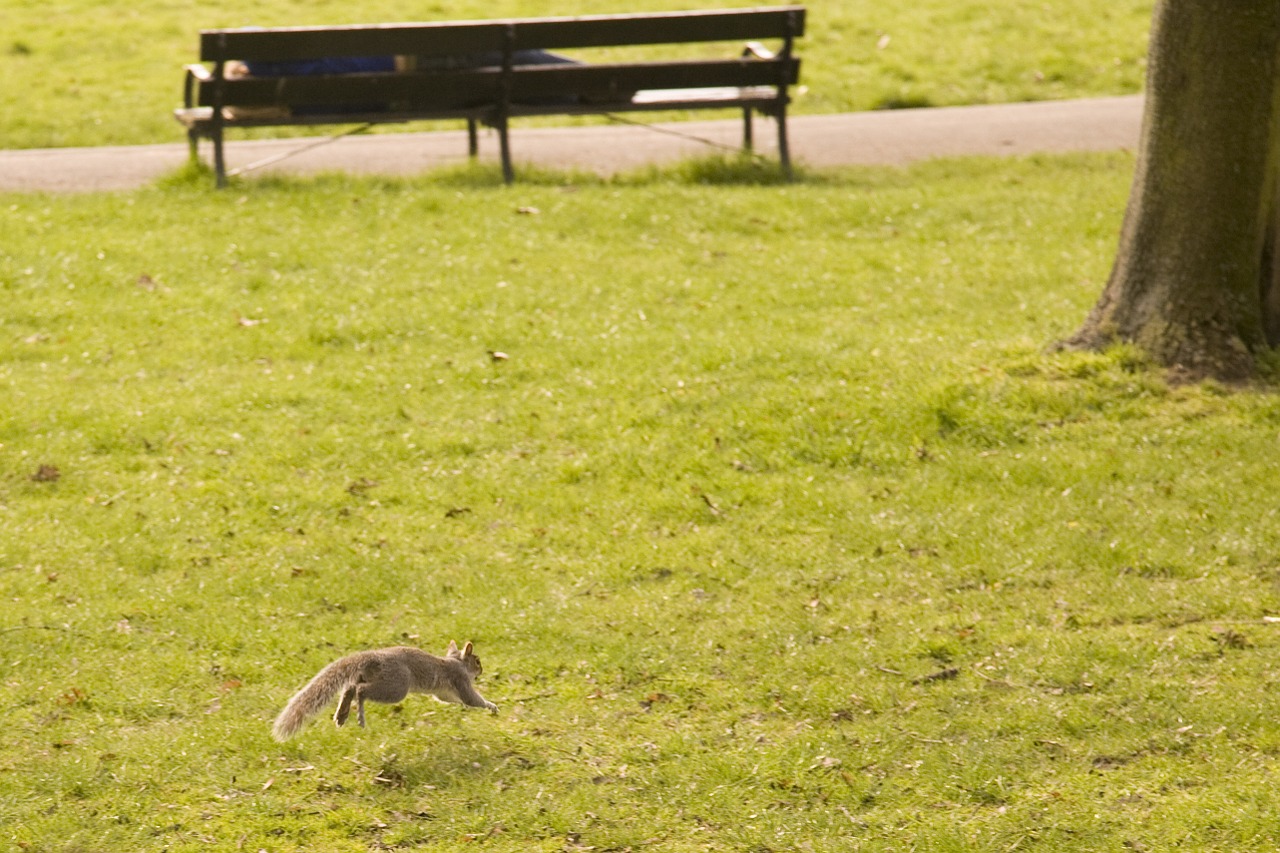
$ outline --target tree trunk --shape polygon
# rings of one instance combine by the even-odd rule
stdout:
[[[1195,377],[1211,376],[1231,380],[1245,379],[1254,371],[1256,352],[1275,344],[1280,333],[1280,286],[1271,287],[1280,243],[1276,235],[1277,147],[1280,133],[1280,3],[1275,0],[1158,0],[1152,27],[1145,110],[1136,170],[1113,269],[1102,295],[1080,331],[1065,345],[1098,349],[1118,340],[1134,342],[1159,362]]]

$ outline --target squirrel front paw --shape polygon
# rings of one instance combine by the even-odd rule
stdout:
[[[485,708],[491,713],[495,715],[499,713],[499,709],[497,705],[491,702],[486,702]]]

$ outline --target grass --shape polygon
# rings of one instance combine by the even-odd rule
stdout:
[[[1142,86],[1151,0],[1110,3],[1099,0],[1029,4],[1011,0],[927,0],[912,4],[873,3],[868,0],[815,0],[809,3],[809,30],[800,47],[806,91],[795,102],[798,112],[825,113],[890,107],[999,102],[1132,93]],[[143,0],[124,9],[92,0],[60,0],[51,4],[0,0],[0,18],[7,22],[0,44],[0,110],[0,149],[175,142],[184,138],[170,111],[181,102],[181,65],[196,60],[198,30],[222,26],[281,25],[459,19],[547,14],[546,7],[523,0],[437,2],[409,4],[370,0],[355,5],[324,0],[303,4],[224,0],[216,4],[174,0]],[[579,14],[637,11],[634,6],[612,0],[583,0],[556,13]],[[643,10],[743,5],[725,0],[691,3],[687,0],[649,0]]]
[[[1097,295],[1113,249],[1132,161],[1119,155],[963,162],[809,175],[793,186],[760,186],[752,169],[707,167],[603,181],[544,173],[505,189],[490,170],[460,170],[420,180],[255,180],[251,192],[212,192],[204,175],[128,194],[0,197],[8,224],[0,271],[0,655],[0,837],[23,851],[235,849],[754,850],[1272,849],[1276,843],[1274,768],[1280,731],[1266,712],[1276,689],[1280,596],[1273,460],[1280,406],[1267,388],[1171,387],[1135,353],[1045,355],[1042,345],[1071,331]],[[371,709],[369,729],[335,729],[322,718],[285,746],[269,739],[271,717],[322,664],[355,649],[407,642],[440,652],[450,638],[473,640],[487,667],[479,689],[503,708],[496,718],[419,698]]]

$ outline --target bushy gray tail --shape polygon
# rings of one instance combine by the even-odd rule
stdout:
[[[323,709],[356,678],[357,670],[355,661],[345,658],[328,665],[291,698],[274,722],[272,732],[276,740],[285,741],[299,731],[309,719]]]

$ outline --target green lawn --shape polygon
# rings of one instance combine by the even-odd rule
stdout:
[[[1019,0],[932,0],[895,4],[853,0],[810,1],[808,34],[801,43],[804,90],[795,106],[799,112],[824,113],[888,107],[1017,101],[1137,92],[1142,85],[1151,0],[1026,3]],[[181,65],[196,60],[198,30],[209,27],[437,20],[548,14],[546,6],[522,0],[410,3],[369,0],[356,4],[319,0],[303,4],[234,0],[212,3],[146,0],[124,5],[93,0],[56,0],[50,3],[0,0],[0,114],[0,148],[17,148],[170,142],[184,138],[170,111],[181,101]],[[588,0],[554,10],[558,15],[745,5],[723,1],[651,0],[640,7],[611,0]]]
[[[1280,404],[1270,388],[1172,387],[1133,352],[1048,356],[1043,346],[1073,330],[1099,292],[1112,252],[1133,162],[1120,156],[933,163],[906,171],[852,170],[766,187],[733,170],[709,186],[694,168],[609,183],[544,176],[504,189],[490,169],[406,181],[266,179],[218,193],[204,179],[111,196],[1,196],[7,227],[0,263],[0,708],[0,839],[21,850],[816,850],[1274,850],[1278,727],[1267,712],[1280,680],[1280,540],[1275,497]],[[449,639],[473,640],[487,668],[478,686],[503,712],[495,717],[419,698],[370,709],[369,728],[336,730],[323,717],[286,746],[270,740],[270,719],[323,664],[352,650],[407,642],[441,653]]]

